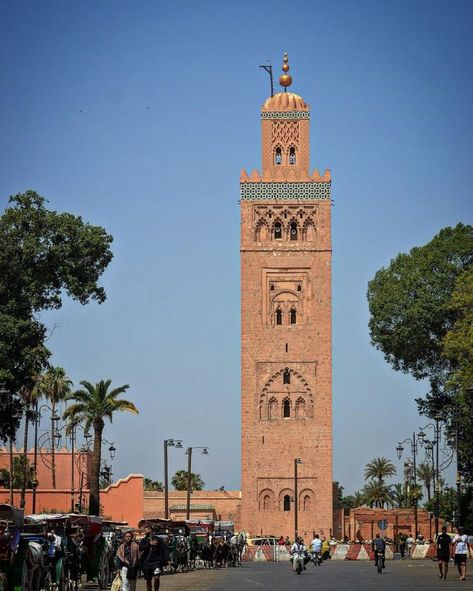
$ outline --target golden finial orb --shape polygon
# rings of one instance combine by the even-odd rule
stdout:
[[[288,63],[288,57],[287,53],[284,53],[282,69],[284,73],[279,77],[279,84],[287,90],[287,86],[288,88],[292,83],[292,77],[287,73],[290,69]]]

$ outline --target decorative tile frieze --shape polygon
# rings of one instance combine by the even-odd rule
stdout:
[[[310,119],[310,111],[283,111],[279,112],[275,111],[264,111],[260,114],[262,119]]]
[[[240,199],[252,201],[263,200],[320,200],[330,199],[331,193],[331,182],[245,182],[240,184]]]

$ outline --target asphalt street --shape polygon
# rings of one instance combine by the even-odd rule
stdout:
[[[320,568],[310,564],[304,572],[299,576],[291,571],[289,563],[246,563],[240,568],[228,568],[209,571],[197,571],[162,577],[160,591],[248,591],[264,589],[278,591],[313,591],[317,589],[348,591],[380,590],[385,591],[435,591],[439,589],[456,589],[473,590],[473,560],[469,560],[467,581],[458,581],[457,569],[450,565],[448,581],[439,580],[437,563],[429,561],[388,561],[384,573],[379,576],[373,562],[339,561],[326,562]],[[140,579],[136,591],[145,591],[146,587],[144,581]]]

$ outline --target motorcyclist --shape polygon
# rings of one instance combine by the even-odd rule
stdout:
[[[290,553],[292,558],[296,554],[301,558],[302,558],[304,566],[303,565],[304,570],[306,569],[305,565],[305,561],[304,559],[306,552],[306,548],[302,538],[301,537],[297,537],[295,541],[291,547]]]
[[[383,569],[385,566],[385,555],[386,543],[384,539],[380,537],[380,533],[377,533],[375,538],[372,543],[372,547],[374,551],[375,562],[375,566],[379,565],[378,564],[378,560],[381,559]]]
[[[310,545],[312,557],[312,559],[314,562],[320,557],[321,560],[321,557],[322,541],[319,536],[319,534],[315,534],[313,539]]]

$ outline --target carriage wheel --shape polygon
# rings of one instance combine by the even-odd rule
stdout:
[[[109,560],[106,552],[103,552],[100,558],[98,577],[98,582],[100,589],[106,589],[109,583],[110,579],[110,569]]]

